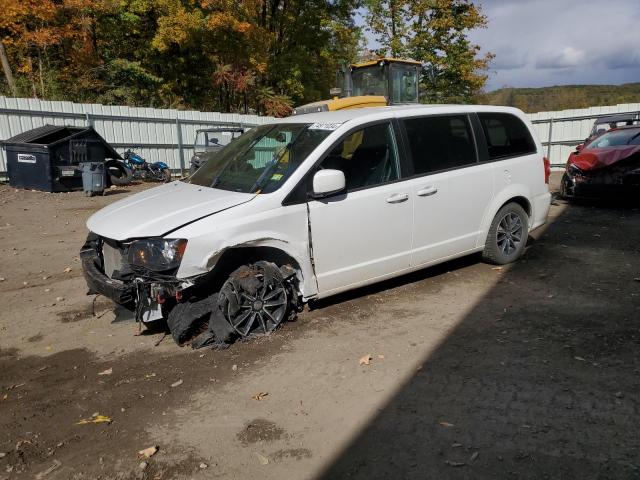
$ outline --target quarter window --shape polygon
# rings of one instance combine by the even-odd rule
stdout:
[[[453,115],[449,116],[432,116],[403,120],[406,130],[412,157],[415,174],[422,174],[466,166],[476,163],[476,153],[470,126],[466,115]]]
[[[536,152],[536,146],[527,127],[520,119],[513,115],[505,113],[492,113],[484,112],[478,114],[487,144],[489,157],[490,160],[519,155],[527,154]]]
[[[320,169],[335,169],[342,170],[345,174],[347,191],[374,186],[398,179],[399,174],[397,152],[393,131],[390,124],[386,123],[364,128],[356,131],[345,138],[331,150],[330,154],[323,160]]]

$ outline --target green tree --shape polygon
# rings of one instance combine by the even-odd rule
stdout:
[[[422,62],[424,66],[421,83],[422,91],[422,101],[430,103],[464,103],[473,101],[486,83],[489,64],[493,56],[490,52],[480,56],[480,47],[470,42],[468,36],[469,30],[486,27],[487,21],[480,8],[470,0],[366,0],[368,11],[366,18],[369,27],[382,47],[380,54],[391,54],[395,56],[406,56]]]

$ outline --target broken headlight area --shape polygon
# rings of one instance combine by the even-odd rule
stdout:
[[[187,241],[173,240],[162,242],[152,242],[145,244],[140,241],[132,242],[120,242],[90,233],[80,253],[82,261],[85,279],[89,288],[88,294],[99,294],[109,298],[124,308],[118,311],[127,318],[126,309],[130,312],[130,316],[138,321],[149,322],[163,318],[174,303],[181,300],[184,292],[193,286],[193,281],[176,279],[174,274],[181,259]],[[136,263],[131,263],[130,258],[136,259]],[[145,262],[138,261],[144,256]]]
[[[191,344],[193,348],[208,346],[223,348],[237,339],[272,332],[283,322],[294,318],[299,309],[296,271],[289,265],[279,267],[272,263],[263,261],[243,266],[233,271],[220,288],[214,272],[187,279],[179,279],[174,276],[186,247],[186,240],[147,239],[130,242],[118,242],[91,233],[81,252],[85,276],[89,289],[88,294],[102,294],[125,308],[118,310],[121,320],[128,318],[146,324],[164,320],[177,345]]]
[[[128,261],[131,266],[138,267],[154,272],[165,272],[175,270],[179,267],[187,245],[187,239],[174,239],[152,238],[133,241],[128,247]]]

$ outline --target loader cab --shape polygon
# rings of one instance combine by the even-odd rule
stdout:
[[[351,96],[365,96],[380,95],[386,97],[390,105],[418,103],[418,88],[419,74],[421,66],[419,62],[385,58],[377,60],[351,65],[350,71],[352,90]]]
[[[293,115],[359,108],[419,103],[418,87],[420,72],[422,67],[420,62],[390,58],[382,58],[375,60],[345,66],[338,71],[336,81],[337,87],[330,90],[332,100],[324,100],[296,107],[293,111]]]

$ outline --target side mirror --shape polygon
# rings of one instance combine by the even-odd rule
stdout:
[[[576,152],[580,152],[584,147],[584,144],[580,144],[576,146]]]
[[[315,173],[313,180],[313,196],[316,198],[321,198],[341,191],[345,189],[346,181],[344,173],[340,170],[330,169],[324,169]]]

